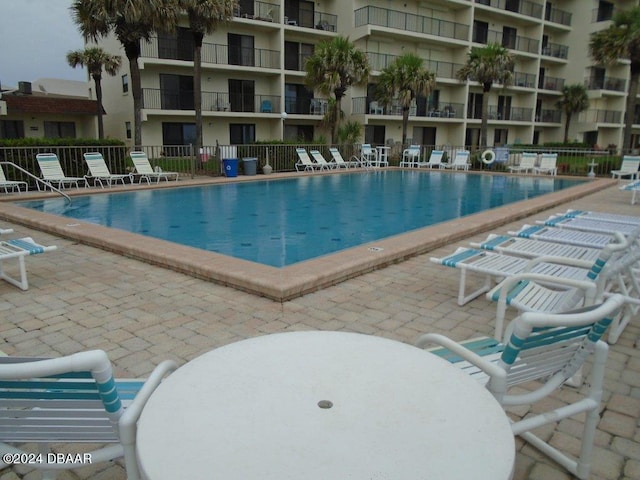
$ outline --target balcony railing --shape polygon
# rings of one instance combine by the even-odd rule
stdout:
[[[202,91],[202,111],[250,112],[267,113],[280,113],[280,97],[271,95],[254,95],[232,94],[225,92],[212,92]],[[194,110],[193,91],[143,88],[143,108],[150,110]]]
[[[622,111],[606,110],[593,109],[587,111],[580,114],[580,121],[587,123],[599,123],[620,124],[622,120]]]
[[[543,8],[540,4],[525,0],[475,0],[475,3],[488,6],[495,8],[512,12],[536,18],[542,18],[542,12]]]
[[[536,80],[536,75],[522,72],[514,72],[513,85],[521,87],[534,88]]]
[[[540,89],[558,91],[562,91],[564,84],[565,80],[563,78],[551,77],[549,76],[539,77],[538,84],[538,88]]]
[[[542,48],[542,55],[564,59],[567,59],[568,55],[568,46],[559,44],[552,43],[548,43],[547,45]]]
[[[533,112],[532,108],[517,107],[503,108],[496,106],[489,106],[487,114],[487,118],[493,120],[521,121],[528,122],[532,121]],[[473,117],[475,119],[481,118],[481,112],[475,111]]]
[[[468,36],[469,26],[465,24],[442,20],[435,18],[412,14],[376,7],[369,6],[355,10],[355,27],[369,25],[373,25],[405,31],[431,35],[447,38],[461,40],[465,40]]]
[[[285,50],[285,70],[301,71],[305,71],[305,65],[307,60],[312,54],[306,54],[289,55]]]
[[[423,67],[430,72],[435,74],[437,78],[443,78],[456,79],[456,72],[463,67],[463,64],[430,60],[424,60]],[[380,71],[392,64],[399,56],[397,55],[384,54],[373,52],[366,52],[369,63],[373,70]]]
[[[280,69],[280,53],[275,50],[248,48],[219,44],[203,43],[201,51],[202,64],[231,65],[276,69]],[[193,61],[193,56],[186,55],[189,42],[177,40],[170,45],[164,45],[158,49],[158,38],[153,36],[149,42],[141,41],[141,57]]]
[[[234,11],[234,16],[237,17],[271,22],[275,22],[279,21],[280,16],[279,12],[280,6],[277,4],[268,3],[259,1],[254,1],[252,5],[246,6],[238,3]]]
[[[564,11],[552,6],[550,7],[548,6],[545,13],[545,20],[563,25],[570,26],[572,21],[572,14],[568,12]]]
[[[562,112],[559,110],[544,109],[537,113],[536,112],[535,122],[554,123],[561,123],[561,118]]]
[[[320,98],[307,98],[291,96],[287,96],[285,99],[285,111],[289,114],[318,115],[318,116],[324,116],[328,109],[328,100]]]
[[[437,104],[429,104],[425,101],[416,102],[410,107],[409,116],[413,117],[450,118],[464,118],[463,104],[459,103],[445,102],[440,102]],[[357,97],[352,99],[352,110],[353,114],[362,114],[392,116],[402,116],[402,108],[399,102],[395,102],[390,105],[384,105],[369,97]]]
[[[310,12],[309,10],[299,9],[298,12],[293,13],[289,12],[289,16],[285,17],[284,20],[285,24],[295,26],[335,32],[337,24],[337,15],[327,13],[318,11]]]
[[[486,44],[489,43],[497,43],[502,45],[503,47],[528,53],[537,53],[539,45],[539,40],[527,37],[510,35],[506,35],[500,31],[495,31],[491,30],[487,31],[476,29],[474,32],[474,42]]]
[[[622,92],[626,92],[626,80],[622,78],[606,77],[602,78],[589,78],[585,79],[585,86],[590,90],[604,90]]]

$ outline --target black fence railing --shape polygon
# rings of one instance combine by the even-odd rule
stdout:
[[[475,3],[524,15],[536,18],[542,18],[542,12],[543,8],[541,4],[525,0],[475,0]]]
[[[205,91],[201,93],[203,111],[274,113],[280,113],[280,97],[272,95],[251,95],[239,93],[215,92]],[[194,110],[193,91],[143,88],[143,108],[153,110]]]

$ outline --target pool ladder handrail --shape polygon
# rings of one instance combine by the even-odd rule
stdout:
[[[58,188],[34,175],[30,172],[16,164],[12,162],[2,161],[0,165],[10,165],[27,175],[27,176],[36,180],[36,183],[40,183],[63,196],[67,200],[68,204],[71,204],[71,198],[67,194],[63,192]]]

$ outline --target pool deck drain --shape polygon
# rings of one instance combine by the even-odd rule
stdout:
[[[427,252],[478,233],[494,230],[500,226],[599,191],[618,183],[609,179],[595,179],[576,186],[475,214],[379,240],[280,268],[260,264],[178,244],[85,222],[68,223],[66,218],[18,206],[9,202],[42,198],[42,192],[5,197],[0,204],[0,218],[99,248],[275,300],[283,302]],[[179,187],[213,184],[234,181],[267,180],[290,177],[296,174],[247,177],[238,179],[188,180],[179,182]],[[147,187],[136,185],[109,189],[68,191],[73,195],[116,192]],[[169,182],[160,188],[176,187],[175,182]],[[45,198],[53,198],[49,192]]]

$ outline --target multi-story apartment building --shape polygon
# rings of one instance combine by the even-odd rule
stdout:
[[[318,43],[338,35],[348,36],[367,55],[373,71],[367,86],[350,88],[342,105],[346,117],[364,124],[365,141],[378,144],[401,140],[401,111],[393,105],[378,105],[373,95],[376,79],[382,69],[404,52],[415,52],[425,60],[425,66],[436,74],[437,88],[428,98],[418,98],[410,113],[408,133],[414,143],[438,145],[472,145],[478,141],[481,117],[482,90],[478,84],[456,80],[456,71],[465,63],[470,47],[497,42],[508,48],[515,57],[515,80],[512,86],[495,85],[489,95],[489,143],[495,145],[563,141],[565,119],[555,105],[565,84],[584,83],[588,88],[591,104],[589,110],[571,119],[571,139],[600,145],[621,144],[627,86],[629,79],[629,62],[623,59],[614,66],[595,65],[587,49],[590,33],[609,27],[613,11],[638,5],[635,0],[319,0],[240,0],[232,22],[206,37],[202,50],[202,97],[204,145],[237,144],[281,138],[310,140],[326,134],[321,122],[328,100],[304,87],[304,64]],[[193,48],[185,17],[183,25],[174,35],[161,34],[142,44],[140,64],[143,90],[143,143],[147,145],[176,145],[193,143],[195,132],[193,98]],[[133,102],[127,72],[118,77],[104,79],[105,128],[108,134],[132,142]],[[100,44],[112,53],[123,52],[117,40],[110,38]],[[638,118],[634,145],[640,143],[640,112],[634,112]]]

